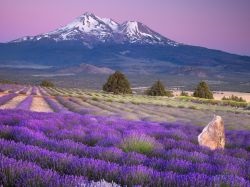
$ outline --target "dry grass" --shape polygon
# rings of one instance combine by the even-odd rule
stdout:
[[[214,98],[217,100],[221,100],[223,96],[228,97],[233,95],[236,96],[241,97],[247,101],[248,102],[250,102],[250,93],[234,92],[217,92],[215,93],[214,94]]]
[[[250,102],[250,93],[237,92],[221,91],[215,91],[217,92],[213,92],[214,99],[217,100],[221,100],[223,96],[228,97],[232,95],[239,96],[237,97],[242,97],[244,99],[248,102]],[[173,92],[175,96],[180,96],[181,91],[175,91]],[[190,91],[184,91],[190,95],[191,95],[194,93]]]

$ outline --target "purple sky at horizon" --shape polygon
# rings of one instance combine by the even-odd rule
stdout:
[[[156,31],[170,39],[187,44],[201,46],[209,48],[222,50],[228,52],[250,56],[250,0],[172,0],[74,0],[70,1],[66,0],[0,0],[0,42],[7,42],[20,37],[39,34],[51,31],[72,21],[73,19],[86,12],[90,12],[100,17],[108,17],[120,23],[129,20],[133,20],[140,21]]]

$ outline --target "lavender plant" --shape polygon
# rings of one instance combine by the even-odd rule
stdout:
[[[32,103],[33,97],[34,96],[29,95],[31,96],[27,96],[23,101],[20,101],[22,102],[18,104],[16,108],[16,109],[29,110]]]
[[[5,104],[12,99],[18,95],[14,93],[11,94],[5,95],[1,97],[0,98],[0,105],[4,105]]]
[[[58,103],[54,101],[51,97],[47,96],[43,98],[45,99],[45,100],[53,110],[55,112],[68,113],[69,111],[64,107]]]
[[[250,137],[250,131],[226,131],[227,142],[226,149],[213,151],[199,146],[196,137],[201,132],[202,128],[196,126],[179,123],[158,123],[142,121],[129,121],[114,117],[105,117],[72,113],[38,113],[21,110],[0,110],[0,186],[61,186],[102,185],[141,186],[241,186],[249,186],[250,174],[249,166],[250,162],[250,154],[248,148]]]

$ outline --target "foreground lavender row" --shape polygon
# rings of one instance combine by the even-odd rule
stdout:
[[[197,135],[201,132],[202,128],[191,125],[147,122],[143,121],[128,121],[113,117],[108,118],[88,115],[83,116],[71,113],[34,113],[21,110],[1,110],[0,115],[0,186],[66,186],[91,185],[95,181],[107,181],[102,185],[109,185],[113,182],[119,185],[168,186],[249,186],[250,174],[250,131],[227,131],[226,150],[211,151],[197,145]]]

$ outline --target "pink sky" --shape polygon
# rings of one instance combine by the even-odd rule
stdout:
[[[108,17],[120,22],[128,20],[133,20],[140,21],[152,28],[152,29],[173,40],[187,44],[202,46],[210,48],[217,49],[239,54],[250,55],[250,0],[70,0],[0,0],[0,42],[6,42],[27,35],[35,35],[53,30],[70,22],[76,17],[86,12],[91,12],[100,17]]]

